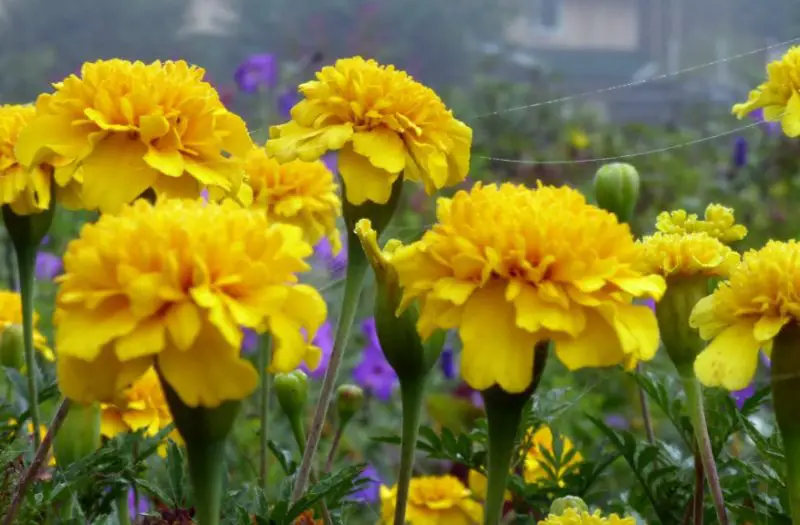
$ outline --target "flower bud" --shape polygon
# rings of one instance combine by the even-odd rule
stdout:
[[[568,509],[573,509],[579,512],[588,512],[589,509],[586,503],[580,498],[576,496],[566,496],[564,497],[558,498],[553,501],[550,508],[549,513],[553,515],[561,515]]]
[[[84,405],[73,403],[70,407],[61,428],[54,438],[53,447],[57,464],[64,468],[91,454],[100,447],[100,434],[101,412],[98,404]]]
[[[595,175],[594,184],[595,196],[598,206],[615,214],[620,222],[630,222],[639,196],[640,182],[638,172],[632,165],[624,163],[612,163],[601,166]]]
[[[299,369],[288,373],[276,375],[274,381],[276,394],[280,405],[282,409],[290,418],[295,415],[303,412],[308,398],[308,382],[307,375]]]
[[[7,326],[0,331],[0,364],[5,367],[21,370],[24,366],[24,349],[23,330],[21,325],[12,324]]]
[[[708,278],[702,275],[696,275],[686,277],[672,276],[668,278],[668,285],[665,293],[656,308],[656,316],[658,321],[661,338],[668,355],[682,377],[694,377],[693,366],[696,356],[705,346],[696,329],[691,326],[689,320],[693,309],[699,300],[708,295]]]
[[[336,406],[340,429],[345,427],[352,418],[362,407],[364,403],[364,393],[362,389],[356,385],[346,384],[341,386],[337,389],[336,396]]]

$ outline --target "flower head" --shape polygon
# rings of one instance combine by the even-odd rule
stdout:
[[[246,93],[255,93],[263,88],[272,88],[277,85],[279,72],[278,68],[278,64],[274,55],[266,53],[252,55],[239,65],[234,74],[234,78],[240,90]]]
[[[330,150],[339,150],[339,170],[344,180],[346,200],[356,205],[369,201],[384,204],[389,200],[393,184],[402,173],[407,179],[422,183],[429,194],[464,180],[468,172],[472,134],[471,128],[456,120],[435,92],[416,81],[406,73],[359,57],[340,60],[317,73],[316,80],[302,84],[299,88],[304,98],[292,109],[290,122],[271,128],[266,150],[283,161],[298,158],[309,161],[317,159]]]
[[[763,109],[763,116],[766,121],[780,121],[783,131],[788,137],[795,137],[800,135],[800,75],[800,46],[792,46],[781,59],[771,62],[767,67],[767,80],[750,92],[747,101],[733,106],[732,112],[740,119],[746,115],[758,109]]]
[[[746,236],[748,230],[745,226],[735,223],[734,210],[718,204],[708,204],[703,219],[699,219],[696,214],[690,214],[682,209],[670,212],[661,212],[657,218],[656,229],[660,232],[666,234],[682,234],[705,233],[723,243],[727,244],[741,240]]]
[[[352,376],[355,382],[381,400],[388,400],[398,384],[398,376],[387,360],[381,348],[378,339],[374,317],[362,322],[362,332],[367,342],[364,348],[361,359],[352,372]]]
[[[796,240],[786,242],[770,241],[760,250],[751,250],[744,255],[742,263],[732,271],[729,280],[720,284],[714,292],[697,303],[692,313],[690,322],[693,327],[698,328],[701,338],[712,341],[698,356],[693,366],[697,377],[706,386],[722,386],[731,391],[745,389],[753,379],[759,359],[759,349],[771,350],[773,340],[787,323],[800,321],[800,245]]]
[[[31,167],[60,155],[63,159],[55,168],[55,181],[60,186],[79,186],[77,206],[114,212],[149,189],[171,197],[198,197],[203,188],[209,187],[215,199],[230,195],[249,202],[248,187],[242,184],[243,172],[240,162],[230,156],[243,156],[253,146],[244,121],[226,109],[212,86],[203,80],[205,71],[183,61],[143,63],[112,59],[83,64],[80,76],[71,75],[62,82],[54,84],[55,93],[40,95],[36,103],[36,116],[21,133],[14,152],[22,165]]]
[[[59,352],[58,373],[60,386],[66,396],[79,401],[113,402],[115,395],[157,362],[159,372],[187,406],[216,407],[223,401],[244,398],[256,387],[257,375],[252,365],[240,355],[244,327],[272,333],[274,348],[270,372],[289,372],[304,362],[315,368],[320,358],[320,350],[309,342],[326,317],[326,304],[315,289],[298,283],[295,273],[309,268],[303,259],[312,253],[299,228],[267,222],[266,215],[226,202],[221,205],[197,200],[160,200],[154,206],[142,200],[123,208],[119,215],[103,215],[98,222],[83,227],[79,238],[69,243],[64,257],[65,273],[57,279],[60,284],[54,321]]]
[[[499,186],[477,184],[470,192],[460,191],[451,199],[438,199],[438,223],[418,241],[395,251],[392,260],[404,289],[404,303],[417,299],[422,303],[418,329],[425,339],[437,329],[458,328],[463,345],[461,356],[462,377],[472,388],[483,390],[497,384],[510,393],[525,392],[532,380],[535,343],[549,339],[555,341],[557,355],[571,369],[592,366],[609,366],[622,363],[630,367],[655,355],[659,339],[655,316],[648,307],[631,303],[634,297],[660,297],[665,287],[663,277],[643,273],[635,267],[642,248],[635,243],[628,226],[617,221],[613,214],[589,205],[581,194],[567,187],[557,188],[539,185],[536,190],[510,184]]]
[[[653,235],[643,238],[641,242],[644,249],[640,263],[643,271],[660,274],[666,277],[699,275],[727,277],[730,273],[740,262],[740,255],[722,242],[706,233],[666,233],[658,232]]]
[[[340,236],[336,226],[336,219],[341,213],[341,203],[337,195],[337,188],[332,174],[321,161],[309,162],[295,160],[282,164],[276,159],[268,156],[264,149],[255,147],[247,155],[245,161],[245,170],[248,176],[248,184],[252,187],[254,207],[265,209],[269,220],[297,225],[303,230],[309,243],[315,244],[325,236],[329,239],[336,254],[340,249]]]
[[[523,475],[526,482],[530,484],[537,483],[550,477],[545,466],[553,467],[548,460],[542,449],[548,451],[551,455],[555,455],[553,432],[549,426],[543,424],[535,431],[528,429],[525,443],[530,445],[525,454],[523,466]],[[579,465],[584,459],[578,451],[572,452],[575,446],[569,438],[561,436],[561,448],[560,467],[556,474],[558,483],[563,483],[562,479],[565,474]]]
[[[562,514],[558,515],[551,514],[545,519],[538,522],[538,525],[636,525],[636,519],[629,517],[621,517],[616,514],[612,514],[606,518],[602,515],[601,511],[597,510],[590,514],[590,513],[572,508],[567,508]]]
[[[467,488],[454,476],[428,476],[412,478],[409,489],[409,495],[406,513],[406,521],[412,525],[434,525],[438,524],[457,525],[476,525],[482,522],[483,512],[482,506],[471,498],[471,491]],[[380,489],[382,523],[388,524],[393,522],[397,492],[397,486],[390,488],[382,485]]]
[[[361,473],[359,477],[367,482],[362,487],[347,499],[360,503],[373,503],[379,500],[381,481],[381,477],[376,468],[372,465],[367,465]]]
[[[22,301],[19,293],[6,290],[0,290],[0,336],[2,336],[3,331],[15,325],[21,326],[23,321],[22,318]],[[34,346],[48,362],[56,360],[53,353],[49,347],[46,338],[35,327],[38,322],[38,314],[34,311],[34,333],[33,338]]]
[[[30,170],[21,165],[16,156],[14,150],[22,129],[33,120],[36,114],[36,108],[31,105],[0,105],[0,206],[8,204],[16,215],[25,215],[45,210],[50,206],[51,194],[51,178],[52,168],[45,165],[33,165]]]

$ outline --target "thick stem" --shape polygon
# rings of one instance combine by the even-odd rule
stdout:
[[[128,496],[126,492],[118,496],[115,503],[116,507],[118,521],[119,525],[131,525],[130,510],[128,504]]]
[[[355,318],[365,275],[368,267],[367,261],[359,242],[354,235],[349,235],[348,240],[348,262],[345,288],[341,311],[337,326],[333,348],[327,370],[323,380],[319,399],[316,405],[313,419],[291,498],[293,502],[298,500],[304,492],[312,469],[314,457],[318,448],[328,411],[332,398],[336,381],[343,356]]]
[[[404,525],[410,484],[413,472],[417,439],[419,432],[422,408],[422,404],[426,378],[422,377],[415,380],[406,380],[401,382],[402,410],[403,414],[402,427],[401,458],[397,486],[397,493],[395,509],[394,525]]]
[[[800,523],[800,415],[797,394],[800,390],[800,337],[800,326],[794,324],[783,328],[774,343],[772,357],[771,381],[775,416],[783,443],[786,464],[788,499],[793,523]]]
[[[651,413],[647,396],[642,386],[637,383],[637,387],[638,391],[642,417],[643,424],[647,438],[650,443],[655,443],[655,436],[652,421]],[[636,374],[642,374],[641,363],[636,364]]]
[[[701,385],[693,375],[685,371],[681,374],[686,394],[690,418],[694,428],[697,450],[700,456],[718,519],[719,525],[728,525],[729,521],[726,512],[723,494],[714,458],[710,439],[706,422]]]
[[[224,471],[224,457],[225,439],[217,440],[206,439],[186,441],[186,449],[188,456],[189,469],[194,491],[194,500],[196,511],[196,520],[199,525],[220,525],[220,519],[223,481]]]
[[[271,376],[267,370],[270,361],[271,347],[271,339],[268,333],[265,333],[261,339],[259,347],[259,358],[258,362],[259,372],[261,378],[260,385],[259,407],[260,419],[260,487],[262,492],[266,493],[268,485],[269,449],[268,445],[269,431],[269,405],[271,390]]]
[[[33,325],[34,309],[35,263],[37,250],[35,246],[17,246],[17,264],[19,273],[20,291],[22,306],[23,338],[28,392],[29,410],[33,427],[34,447],[38,448],[41,442],[39,433],[40,425],[40,417],[38,403],[38,396],[37,377],[38,369],[35,357],[35,352],[33,338],[34,329]]]

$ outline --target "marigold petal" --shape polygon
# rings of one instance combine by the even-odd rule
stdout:
[[[170,177],[177,178],[183,174],[185,166],[183,157],[178,150],[161,150],[151,145],[144,157],[144,161],[152,168]]]
[[[139,324],[130,332],[116,339],[115,346],[115,352],[118,359],[122,361],[128,361],[157,353],[164,348],[165,342],[165,328],[160,319],[150,319]]]
[[[109,402],[115,398],[116,394],[128,386],[146,371],[152,363],[152,358],[141,358],[125,362],[120,362],[110,347],[105,347],[93,361],[86,361],[60,353],[57,362],[57,370],[59,381],[59,388],[64,395],[79,403],[90,403],[98,400]]]
[[[587,367],[605,367],[612,366],[622,363],[625,357],[617,334],[610,324],[598,313],[593,311],[586,311],[586,325],[583,331],[575,338],[558,335],[554,336],[556,354],[569,370],[575,370]]]
[[[378,204],[383,204],[387,203],[391,195],[392,186],[399,175],[398,173],[393,174],[375,166],[365,157],[355,152],[352,147],[346,146],[339,152],[339,171],[342,177],[347,200],[355,205],[360,205],[369,200]]]
[[[102,435],[109,438],[112,438],[118,434],[129,431],[128,427],[122,419],[121,414],[119,411],[113,408],[107,409],[104,406],[101,415],[101,425],[100,430]]]
[[[585,325],[585,317],[580,307],[572,307],[564,308],[559,304],[543,300],[535,287],[523,283],[514,302],[516,313],[516,325],[530,332],[541,330],[542,328],[558,332],[565,332],[570,335],[575,336],[583,330]]]
[[[56,347],[60,355],[66,355],[89,360],[95,359],[103,346],[113,339],[129,333],[137,325],[137,319],[127,307],[126,303],[118,298],[105,302],[102,306],[95,310],[70,309],[57,312],[60,327],[56,333]]]
[[[91,149],[91,145],[86,135],[68,119],[58,116],[43,116],[35,119],[22,130],[15,146],[15,156],[21,164],[29,167],[40,163],[50,154],[54,153],[68,158],[83,158]]]
[[[721,386],[731,391],[744,389],[750,384],[756,371],[758,362],[758,353],[762,345],[754,336],[754,323],[744,321],[735,324],[721,331],[697,357],[694,364],[694,369],[696,376],[701,383],[708,387]]]
[[[178,350],[186,350],[192,346],[202,327],[202,321],[200,313],[197,307],[190,302],[186,301],[172,306],[167,310],[165,317],[166,324],[172,342]]]
[[[759,318],[755,324],[753,334],[756,340],[763,342],[771,341],[790,320],[789,316],[771,316],[767,315]]]
[[[369,159],[370,163],[374,166],[390,173],[398,173],[402,171],[405,165],[405,150],[403,142],[399,135],[385,128],[379,128],[369,131],[357,131],[352,138],[353,150],[358,154]]]
[[[606,317],[612,324],[617,334],[623,350],[627,356],[625,364],[628,368],[632,367],[640,360],[650,360],[655,356],[660,342],[658,322],[650,306],[628,304],[615,306]]]

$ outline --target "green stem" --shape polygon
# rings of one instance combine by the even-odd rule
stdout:
[[[269,429],[269,405],[271,390],[271,376],[267,370],[270,361],[271,347],[271,339],[269,334],[265,333],[262,337],[259,347],[259,358],[258,365],[261,378],[261,382],[259,402],[260,414],[260,485],[262,492],[266,493],[268,485],[269,449],[268,445]]]
[[[224,466],[224,456],[225,440],[212,440],[194,440],[185,442],[188,456],[189,469],[194,489],[194,499],[196,511],[196,520],[199,525],[220,525],[220,520]]]
[[[117,515],[119,525],[131,525],[130,511],[128,507],[128,502],[127,493],[124,493],[117,497],[116,501],[116,505]]]
[[[359,300],[364,280],[368,267],[367,261],[359,241],[354,234],[349,234],[348,239],[348,262],[345,287],[341,311],[338,321],[332,353],[321,388],[320,396],[316,405],[313,419],[292,495],[292,502],[297,501],[302,495],[305,489],[312,469],[314,457],[318,448],[327,414],[332,398],[336,381],[346,345],[349,339],[350,331],[355,319]]]
[[[650,443],[655,443],[655,437],[650,408],[649,407],[649,401],[642,385],[637,383],[637,387],[638,391],[643,424],[647,438]],[[636,373],[642,375],[642,370],[641,363],[636,364]]]
[[[725,525],[729,523],[725,507],[723,494],[714,457],[705,417],[702,389],[701,385],[690,371],[684,371],[681,375],[687,398],[689,414],[694,429],[697,449],[708,484],[718,519],[719,525]]]
[[[37,251],[36,247],[31,245],[23,246],[17,245],[16,250],[20,284],[20,291],[22,306],[23,336],[28,393],[29,410],[33,427],[34,449],[38,448],[41,441],[39,433],[40,425],[40,418],[38,402],[38,390],[36,378],[38,371],[33,340],[34,293],[35,281],[35,263]]]
[[[416,447],[421,417],[423,397],[426,376],[415,380],[406,380],[401,382],[402,410],[403,414],[400,468],[398,478],[394,521],[394,525],[404,525],[409,489],[413,471]]]
[[[289,418],[290,420],[290,424],[293,436],[297,444],[301,454],[304,454],[306,449],[306,435],[304,425],[299,415],[295,414]]]
[[[798,349],[800,341],[800,326],[794,324],[783,328],[774,343],[772,357],[771,381],[775,416],[783,443],[786,467],[788,499],[793,523],[800,523],[800,421],[797,394],[800,390],[800,353]]]

